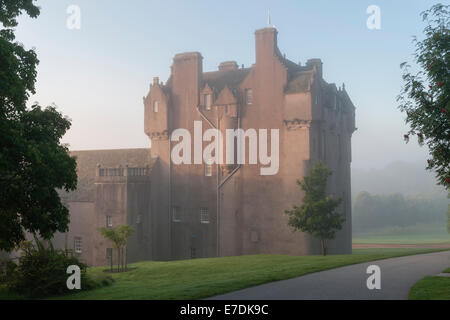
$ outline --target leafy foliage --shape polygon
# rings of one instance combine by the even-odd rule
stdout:
[[[22,252],[18,265],[10,271],[9,276],[6,282],[9,290],[32,298],[40,298],[48,296],[64,294],[70,292],[66,285],[67,278],[68,276],[66,272],[68,266],[73,265],[78,265],[81,270],[81,285],[83,289],[91,289],[95,287],[95,283],[87,277],[86,272],[87,266],[83,263],[79,261],[77,257],[68,255],[62,250],[54,249],[50,242],[46,245],[37,239],[33,242],[26,241],[21,244],[20,248]]]
[[[325,240],[335,238],[336,231],[341,229],[342,225],[345,221],[345,217],[339,213],[335,211],[338,206],[342,202],[342,198],[336,199],[331,195],[326,196],[326,186],[328,178],[332,173],[327,167],[318,161],[312,168],[310,174],[304,177],[302,181],[297,179],[297,183],[304,192],[303,202],[300,207],[293,205],[293,210],[285,210],[285,214],[289,215],[288,224],[296,230],[300,230],[308,233],[320,239],[322,244],[322,253],[326,255],[325,246]]]
[[[67,231],[69,220],[69,211],[62,203],[56,189],[75,190],[77,181],[75,159],[68,154],[68,148],[60,143],[60,139],[70,127],[71,122],[53,107],[43,108],[36,104],[29,109],[26,106],[28,98],[35,93],[36,69],[38,61],[36,54],[33,50],[25,50],[21,44],[14,42],[15,36],[12,28],[17,26],[17,17],[24,11],[34,18],[39,15],[39,8],[33,4],[33,0],[22,0],[16,1],[0,0],[0,21],[4,28],[0,32],[0,134],[1,138],[0,143],[0,250],[11,250],[25,239],[24,230],[34,233],[38,233],[45,239],[49,239],[57,231],[63,232]]]
[[[8,279],[11,279],[17,267],[17,265],[10,259],[0,259],[0,285],[6,283]]]
[[[402,63],[404,85],[398,98],[400,110],[406,113],[406,123],[410,125],[410,131],[404,135],[405,141],[409,141],[411,135],[417,135],[419,144],[427,144],[431,157],[428,161],[427,169],[436,171],[438,183],[443,185],[446,189],[450,190],[450,5],[437,4],[430,9],[422,13],[422,18],[428,24],[424,30],[425,38],[420,42],[415,37],[413,41],[416,46],[416,50],[414,56],[418,71],[414,73],[406,62]]]

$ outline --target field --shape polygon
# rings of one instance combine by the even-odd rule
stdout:
[[[450,235],[446,230],[445,225],[417,226],[405,228],[388,228],[374,232],[369,232],[362,234],[357,233],[353,235],[353,243],[356,244],[429,244],[450,243]]]
[[[118,274],[111,274],[115,281],[112,285],[94,290],[81,292],[54,298],[58,299],[200,299],[264,283],[296,277],[310,273],[358,263],[398,256],[431,252],[437,250],[425,249],[359,249],[351,255],[310,256],[265,255],[254,255],[220,258],[196,259],[166,262],[157,262],[151,261],[132,264],[130,267],[137,267],[134,271]],[[89,273],[94,277],[105,277],[105,267],[89,268]],[[20,299],[20,296],[10,296],[5,290],[0,288],[0,299]]]

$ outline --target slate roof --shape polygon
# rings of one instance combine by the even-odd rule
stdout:
[[[203,72],[203,80],[202,89],[206,83],[212,88],[216,89],[220,92],[226,85],[230,88],[237,88],[240,84],[245,78],[248,74],[252,68],[240,68],[242,69],[231,70],[227,70],[208,72]]]

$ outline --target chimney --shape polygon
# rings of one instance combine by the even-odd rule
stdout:
[[[219,71],[223,71],[236,70],[238,69],[238,65],[236,61],[227,61],[220,63],[219,68],[218,66]]]
[[[173,88],[173,93],[177,96],[181,97],[182,104],[188,104],[192,106],[198,106],[199,94],[202,78],[202,62],[203,58],[199,52],[188,52],[184,53],[176,54],[173,60],[172,68]],[[186,98],[187,92],[189,92],[189,98],[187,101]]]
[[[255,41],[256,61],[256,65],[263,65],[269,62],[273,59],[276,54],[279,55],[279,51],[277,45],[277,30],[271,26],[266,28],[260,29],[255,32]]]
[[[321,60],[321,59],[316,58],[314,59],[309,59],[306,64],[306,65],[311,67],[314,66],[316,67],[317,73],[321,79],[323,76],[323,70],[322,66],[323,64]]]

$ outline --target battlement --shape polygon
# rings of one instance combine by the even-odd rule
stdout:
[[[132,179],[133,180],[140,181],[140,180],[144,181],[149,179],[151,171],[151,167],[148,165],[145,167],[130,167],[127,165],[124,167],[120,166],[116,167],[102,167],[101,164],[98,164],[96,170],[96,175],[95,182],[105,182],[124,181]]]

